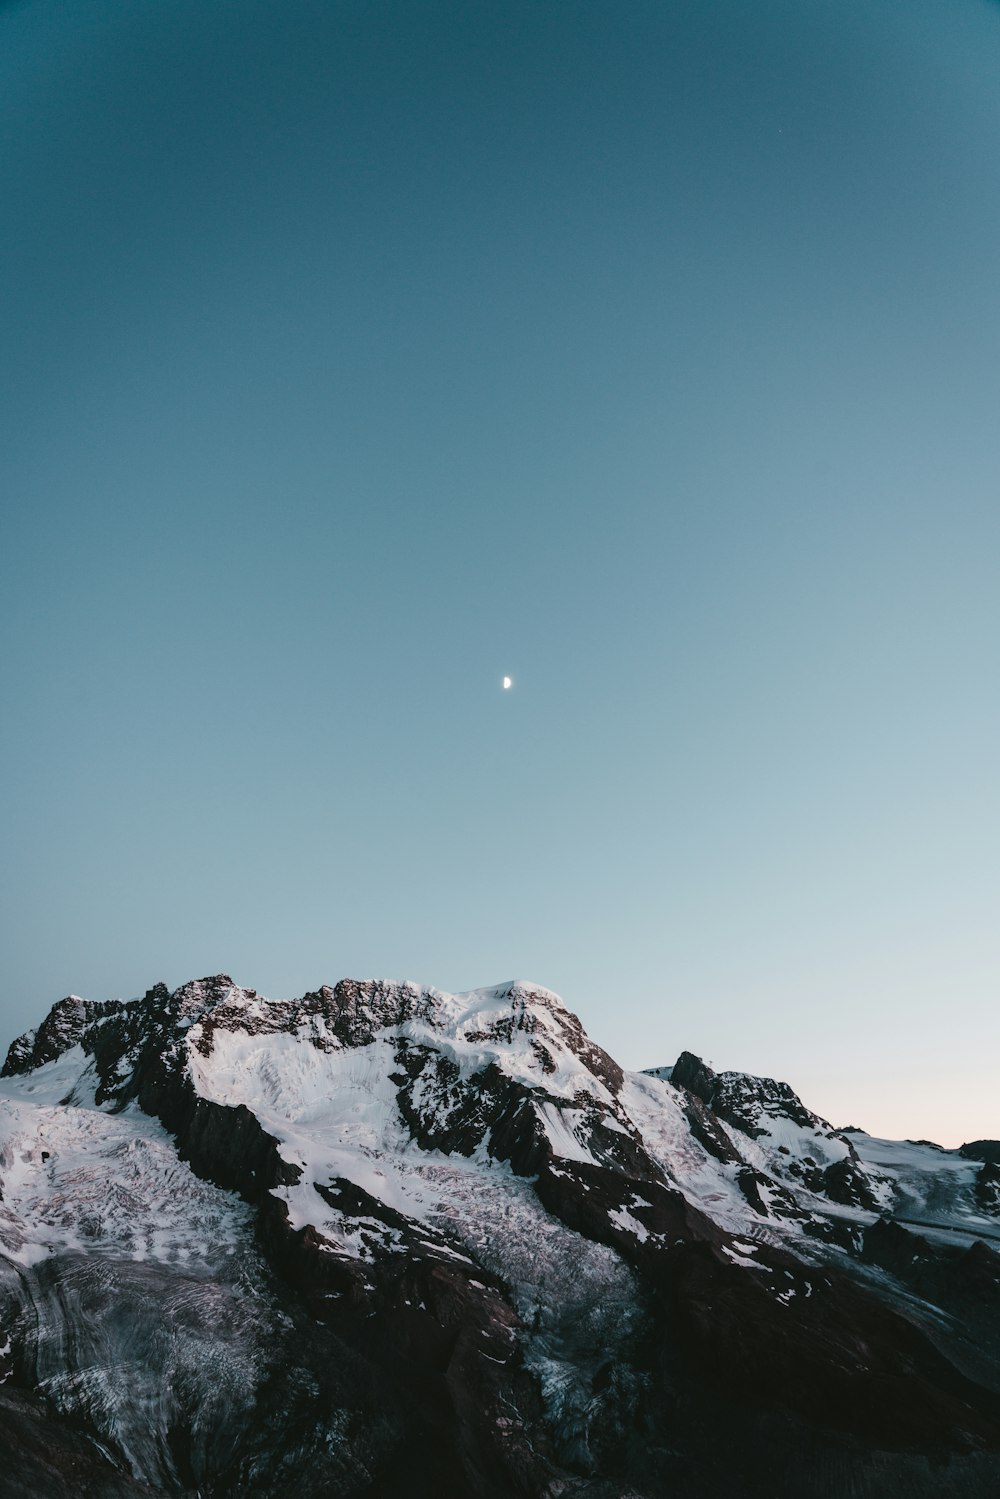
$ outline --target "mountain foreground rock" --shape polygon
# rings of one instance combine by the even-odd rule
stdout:
[[[134,1499],[141,1495],[644,1499],[882,1499],[994,1499],[1000,1491],[1000,1182],[991,1141],[952,1150],[836,1129],[808,1109],[784,1082],[714,1071],[689,1053],[649,1073],[626,1073],[549,990],[518,981],[455,996],[413,984],[346,980],[290,1001],[271,1001],[221,974],[129,1001],[62,1000],[8,1051],[0,1095],[0,1495]]]

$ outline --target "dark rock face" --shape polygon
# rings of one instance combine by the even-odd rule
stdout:
[[[703,1104],[711,1107],[717,1084],[717,1076],[700,1058],[689,1052],[683,1051],[671,1071],[671,1082],[678,1087],[683,1087],[700,1099]]]
[[[801,1219],[802,1209],[792,1193],[771,1177],[749,1165],[742,1165],[736,1173],[736,1182],[746,1201],[761,1218],[778,1218]]]
[[[976,1177],[975,1194],[977,1204],[984,1212],[1000,1216],[1000,1163],[987,1159]]]
[[[820,1275],[799,1266],[777,1266],[759,1275],[742,1275],[703,1248],[684,1246],[677,1251],[673,1286],[675,1316],[703,1374],[742,1402],[788,1408],[806,1420],[832,1419],[843,1430],[891,1445],[921,1447],[932,1430],[940,1441],[989,1442],[1000,1407],[999,1397],[959,1374],[915,1327],[886,1308],[875,1305],[845,1277],[830,1270]],[[777,1296],[788,1315],[778,1320],[773,1313]]]
[[[53,1499],[150,1499],[151,1489],[116,1469],[115,1464],[50,1411],[42,1400],[16,1390],[0,1392],[0,1492],[12,1499],[33,1499],[33,1495]]]
[[[709,1153],[720,1162],[741,1166],[745,1164],[738,1150],[698,1092],[692,1091],[687,1094],[685,1112],[692,1134]]]
[[[822,1188],[831,1201],[872,1211],[879,1211],[881,1204],[873,1189],[868,1175],[860,1169],[855,1159],[847,1158],[830,1164],[822,1175]]]
[[[923,1499],[993,1499],[1000,1490],[1000,1258],[986,1244],[940,1246],[873,1212],[883,1204],[855,1147],[779,1082],[712,1070],[683,1052],[668,1082],[629,1078],[552,994],[523,984],[499,985],[472,1005],[410,984],[344,980],[287,1002],[270,1001],[221,974],[125,1002],[61,1001],[38,1030],[11,1046],[3,1076],[17,1079],[81,1046],[96,1109],[77,1109],[81,1159],[59,1177],[60,1119],[46,1117],[43,1152],[19,1134],[15,1159],[52,1183],[53,1236],[76,1191],[93,1193],[99,1213],[132,1215],[151,1151],[166,1159],[164,1180],[183,1193],[191,1173],[248,1204],[238,1253],[216,1256],[203,1227],[175,1248],[157,1248],[154,1214],[148,1256],[114,1255],[95,1227],[76,1232],[58,1252],[18,1259],[25,1231],[5,1196],[0,1208],[0,1322],[12,1328],[0,1400],[1,1495],[230,1495],[488,1499],[803,1499],[875,1499],[895,1491]],[[110,1189],[86,1165],[104,1118],[123,1130]],[[1000,1174],[986,1159],[974,1191],[987,1212]],[[380,1131],[344,1154],[371,1099]],[[166,1134],[135,1141],[127,1133],[130,1119],[158,1120]],[[241,1096],[205,1091],[214,1066],[245,1090]],[[280,1069],[329,1082],[284,1093]],[[309,1152],[317,1110],[320,1136],[341,1167]],[[359,1099],[328,1119],[329,1089]]]
[[[916,1296],[939,1316],[945,1314],[964,1347],[960,1363],[968,1361],[971,1350],[975,1350],[970,1366],[989,1389],[1000,1389],[1000,1254],[981,1240],[967,1247],[932,1240],[885,1217],[863,1230],[857,1254],[861,1261],[890,1273],[910,1296]]]
[[[887,1218],[882,1218],[864,1231],[862,1256],[866,1262],[890,1271],[901,1278],[907,1279],[912,1276],[914,1266],[932,1261],[933,1257],[928,1241],[902,1225]]]
[[[965,1158],[987,1162],[1000,1163],[1000,1141],[994,1140],[981,1140],[964,1144],[959,1149],[959,1154]]]

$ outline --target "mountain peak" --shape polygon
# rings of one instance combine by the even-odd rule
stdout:
[[[57,1001],[39,1027],[25,1032],[11,1043],[0,1077],[29,1070],[54,1060],[80,1041],[87,1029],[95,1020],[118,1010],[123,1005],[121,1001],[94,1002],[74,994]]]
[[[1,1405],[36,1364],[38,1388],[148,1493],[181,1493],[179,1469],[207,1491],[285,1492],[292,1473],[302,1494],[448,1492],[489,1499],[508,1493],[630,1493],[649,1499],[672,1486],[677,1443],[703,1468],[727,1443],[697,1444],[718,1413],[702,1382],[706,1365],[721,1371],[729,1394],[753,1409],[766,1367],[774,1405],[825,1471],[820,1427],[827,1411],[862,1444],[876,1420],[886,1447],[928,1437],[947,1447],[954,1425],[1000,1447],[987,1395],[960,1381],[904,1314],[929,1286],[972,1344],[987,1325],[968,1297],[994,1296],[994,1257],[946,1251],[895,1233],[891,1270],[901,1287],[872,1286],[870,1268],[888,1259],[877,1212],[936,1215],[960,1245],[1000,1211],[1000,1170],[980,1159],[836,1132],[783,1082],[713,1069],[689,1051],[651,1074],[625,1073],[551,989],[518,979],[455,994],[407,981],[344,978],[293,999],[272,1000],[221,972],[128,1000],[63,999],[10,1049],[0,1096],[0,1262],[11,1262],[10,1295],[28,1297],[31,1313],[12,1312],[13,1364],[0,1363]],[[246,1416],[218,1415],[219,1368],[247,1399]],[[432,1449],[447,1461],[412,1484],[410,1468]],[[113,1274],[80,1275],[81,1256],[112,1261]],[[151,1319],[158,1333],[137,1361],[136,1337]],[[733,1492],[733,1474],[719,1470],[712,1492]],[[217,1450],[238,1454],[220,1478]],[[23,1492],[68,1493],[38,1480]],[[192,1362],[192,1336],[211,1345]],[[353,1414],[326,1426],[324,1410]],[[437,1440],[421,1443],[429,1413]],[[94,1487],[95,1499],[132,1491]]]

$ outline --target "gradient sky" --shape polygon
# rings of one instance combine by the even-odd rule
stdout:
[[[517,975],[554,987],[626,1066],[662,1065],[687,1046],[722,1066],[779,1075],[836,1123],[944,1141],[1000,1135],[1000,87],[1000,5],[982,0],[501,0],[487,4],[370,0],[29,0],[0,6],[0,559],[2,841],[0,1012],[4,1043],[70,990],[99,998],[221,970],[278,998],[347,974],[407,977],[458,990]]]

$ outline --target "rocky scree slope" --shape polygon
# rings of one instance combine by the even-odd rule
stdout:
[[[995,1495],[1000,1484],[1000,1228],[992,1156],[834,1130],[781,1082],[713,1071],[689,1052],[653,1074],[628,1074],[589,1038],[555,994],[516,982],[458,995],[402,983],[343,981],[291,1001],[272,1001],[219,975],[129,1001],[64,1000],[10,1049],[0,1085],[0,1444],[0,1494],[397,1495],[680,1496]]]

